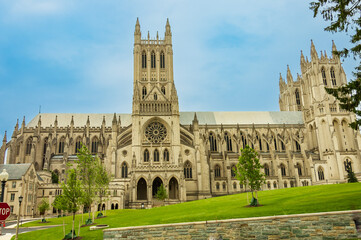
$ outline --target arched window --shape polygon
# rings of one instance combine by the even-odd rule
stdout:
[[[324,171],[322,167],[319,167],[318,170],[318,176],[320,181],[324,180]]]
[[[144,162],[149,162],[149,152],[147,148],[144,152]]]
[[[163,50],[160,54],[160,68],[165,68],[165,58]]]
[[[216,189],[219,190],[220,189],[220,185],[217,181],[216,185]]]
[[[264,171],[266,176],[269,176],[270,174],[270,170],[268,164],[265,164],[264,167]]]
[[[210,150],[211,151],[217,151],[217,144],[216,137],[212,132],[209,134]]]
[[[232,143],[231,136],[228,136],[230,135],[226,132],[224,137],[226,142],[227,147],[227,151],[232,151]]]
[[[236,177],[237,169],[235,165],[234,164],[231,168],[231,177],[234,178]]]
[[[163,85],[161,88],[162,93],[165,95],[166,93],[165,87]]]
[[[287,185],[287,183],[288,182],[284,181],[284,188],[285,188],[289,187]]]
[[[164,161],[169,161],[169,152],[166,148],[163,153],[163,157]]]
[[[158,94],[154,93],[154,100],[157,100],[157,95]]]
[[[278,150],[277,146],[277,142],[275,137],[274,140],[274,147],[276,152]]]
[[[147,56],[145,51],[143,51],[142,54],[142,68],[146,68],[147,66]]]
[[[271,189],[271,184],[268,180],[267,184],[267,188],[270,189]]]
[[[297,162],[296,166],[298,170],[298,175],[301,176],[302,176],[302,169],[300,164],[298,163]]]
[[[330,71],[332,85],[335,86],[336,86],[336,79],[335,74],[333,66]]]
[[[226,190],[226,183],[224,181],[222,185],[223,186],[223,190]]]
[[[25,151],[26,155],[30,155],[31,153],[32,143],[32,139],[30,136],[27,140],[26,145],[26,153]]]
[[[282,176],[286,176],[286,169],[284,164],[282,164],[280,165],[281,169],[281,172]]]
[[[152,51],[151,56],[151,68],[156,68],[156,56],[154,51]]]
[[[281,147],[282,151],[285,151],[285,146],[283,142],[284,141],[280,141],[281,143]]]
[[[277,184],[274,180],[273,184],[273,188],[276,189],[277,188]]]
[[[58,152],[59,154],[63,154],[64,153],[65,139],[64,137],[60,139],[58,147]]]
[[[156,149],[155,149],[153,154],[154,160],[154,162],[159,162],[159,151]]]
[[[325,70],[322,66],[321,70],[323,82],[326,87],[327,85],[327,80]]]
[[[243,148],[245,148],[247,144],[247,142],[246,138],[241,131],[240,136],[241,134],[241,139]]]
[[[91,149],[91,153],[93,154],[97,154],[98,152],[98,140],[95,136],[92,141]]]
[[[300,145],[296,140],[295,143],[296,151],[301,151],[301,149]]]
[[[79,137],[76,141],[75,146],[75,153],[79,153],[79,149],[81,148],[81,140]]]
[[[233,184],[233,188],[236,189],[237,189],[237,185],[235,181]]]
[[[143,85],[142,92],[142,99],[144,99],[146,97],[147,93],[147,88],[144,86]]]
[[[297,88],[295,91],[296,104],[299,105],[301,105],[301,103],[299,91]]]
[[[127,162],[123,162],[122,166],[121,169],[122,167],[121,178],[127,178],[128,176],[128,167],[126,163]]]
[[[257,135],[256,136],[257,141],[258,139],[259,147],[260,151],[262,151],[262,142],[261,138]]]
[[[269,150],[269,145],[267,141],[266,143],[266,148],[268,152]]]
[[[219,165],[216,165],[215,168],[214,172],[215,170],[215,178],[221,177],[221,169]]]
[[[187,179],[191,179],[192,177],[192,167],[190,162],[188,161],[187,161],[184,166],[184,177]]]

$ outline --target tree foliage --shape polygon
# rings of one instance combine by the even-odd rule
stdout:
[[[98,194],[98,198],[100,205],[105,197],[105,200],[109,195],[109,185],[111,181],[111,177],[110,175],[103,164],[101,162],[99,158],[96,158],[97,163],[95,167],[96,169],[96,187]],[[103,208],[100,208],[100,212],[101,210]]]
[[[340,106],[341,108],[354,113],[359,117],[361,117],[361,111],[356,108],[360,107],[361,99],[361,61],[360,63],[361,55],[361,0],[320,0],[310,3],[310,8],[314,13],[315,18],[319,12],[325,21],[329,21],[330,25],[325,28],[325,30],[333,33],[338,32],[348,32],[350,37],[350,41],[353,45],[350,49],[345,48],[342,50],[334,53],[342,57],[348,57],[351,52],[355,60],[359,61],[359,65],[355,69],[353,73],[355,79],[345,85],[338,88],[326,88],[326,91],[340,101]],[[361,125],[361,119],[359,118],[350,124],[351,128],[358,130]]]
[[[57,173],[56,175],[56,173],[52,171],[51,174],[52,183],[57,184],[59,183],[59,177]]]
[[[79,174],[79,178],[81,179],[83,194],[83,201],[84,207],[89,210],[89,220],[90,218],[91,207],[96,197],[95,193],[97,189],[96,187],[97,173],[97,168],[96,166],[98,163],[97,157],[92,155],[86,146],[82,145],[77,155],[78,160],[74,162],[78,163],[76,167]]]
[[[348,174],[347,175],[348,183],[358,182],[358,180],[355,174],[352,169],[351,163],[352,162],[349,161],[345,162],[345,164],[346,170]]]
[[[163,184],[162,184],[158,187],[157,192],[155,196],[157,199],[163,201],[168,198],[167,192]]]
[[[46,199],[42,198],[41,202],[38,207],[38,209],[40,213],[40,215],[43,215],[43,219],[45,219],[44,216],[46,211],[50,209],[50,207],[49,203]]]
[[[258,157],[258,153],[253,149],[246,145],[246,147],[241,150],[241,154],[239,158],[239,161],[236,167],[236,176],[240,183],[246,186],[248,185],[252,192],[253,201],[253,205],[258,205],[257,195],[254,203],[254,197],[253,192],[259,190],[264,182],[265,184],[265,175],[261,171],[262,166],[259,161]]]

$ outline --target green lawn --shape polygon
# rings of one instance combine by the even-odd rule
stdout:
[[[107,210],[107,217],[94,220],[99,224],[107,224],[111,227],[117,227],[147,225],[170,223],[238,218],[292,214],[347,210],[361,209],[361,183],[354,183],[350,184],[341,184],[303,187],[283,189],[260,192],[258,193],[260,204],[265,206],[254,208],[243,207],[247,204],[247,193],[218,197],[163,207],[139,210]],[[36,239],[62,239],[63,233],[62,226],[50,229],[20,234],[19,239],[27,240]],[[69,232],[71,228],[71,217],[47,219],[50,222],[46,224],[35,222],[25,224],[22,226],[32,226],[62,224],[64,219],[66,226],[66,232]],[[102,239],[102,230],[90,231],[89,227],[81,228],[81,235],[86,239]],[[81,219],[81,215],[77,215],[75,225],[78,226]],[[76,227],[76,233],[78,233],[78,227]],[[87,215],[85,213],[84,222]]]

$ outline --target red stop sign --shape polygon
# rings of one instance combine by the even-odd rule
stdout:
[[[10,208],[8,204],[6,203],[0,203],[0,220],[5,220],[9,217],[10,213]]]

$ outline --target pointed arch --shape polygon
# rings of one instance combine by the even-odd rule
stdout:
[[[75,154],[78,153],[79,153],[79,149],[81,148],[82,141],[81,143],[81,137],[79,137],[81,136],[77,137],[75,144]]]
[[[158,149],[155,149],[153,153],[153,161],[155,162],[159,162],[159,153]]]
[[[142,67],[143,69],[147,67],[147,55],[145,51],[143,51],[142,54]]]
[[[128,176],[128,166],[126,162],[123,162],[121,166],[121,178],[127,178]]]
[[[151,68],[154,68],[152,69],[156,68],[156,56],[154,51],[152,51],[151,54]]]
[[[295,148],[297,152],[301,151],[301,147],[298,141],[296,140],[294,140],[295,146]]]
[[[231,152],[233,151],[232,148],[232,139],[231,135],[227,132],[225,132],[224,137],[224,138],[226,142],[227,151]]]
[[[96,154],[98,153],[98,149],[99,141],[97,137],[95,135],[92,140],[91,147],[91,152],[92,154]]]
[[[327,81],[325,69],[323,66],[321,69],[321,71],[323,82],[324,85],[327,86]]]
[[[286,176],[286,168],[284,164],[282,162],[280,165],[281,170],[281,174],[282,176]]]
[[[297,106],[300,107],[301,106],[301,102],[300,93],[298,88],[296,88],[295,93],[295,98]]]
[[[147,90],[146,86],[143,86],[142,89],[142,99],[146,99],[145,98],[147,94]]]
[[[330,71],[331,81],[333,86],[336,86],[337,84],[336,79],[335,72],[333,67],[331,67]]]
[[[161,51],[160,56],[160,68],[164,69],[165,67],[165,56],[163,51]]]
[[[192,164],[188,161],[186,161],[184,165],[184,177],[187,179],[192,179]]]
[[[166,90],[164,86],[161,87],[161,92],[165,95],[166,94]]]
[[[324,176],[324,170],[320,165],[318,168],[318,172],[317,170],[318,174],[319,181],[321,181],[325,179]]]
[[[157,100],[158,99],[157,94],[158,93],[154,93],[153,98],[154,96],[154,100]]]
[[[29,137],[26,142],[26,149],[25,153],[26,155],[30,155],[31,153],[32,145],[32,141],[33,141],[32,137]]]
[[[217,151],[217,142],[216,135],[212,132],[209,133],[210,150],[210,151],[214,152]]]
[[[169,160],[169,153],[168,149],[165,149],[163,152],[163,160],[168,162]]]
[[[160,177],[156,177],[153,181],[152,188],[152,196],[154,197],[157,193],[158,189],[163,183],[162,179]]]
[[[179,199],[179,191],[178,182],[176,178],[174,177],[172,177],[169,182],[169,199]]]
[[[145,149],[143,155],[144,162],[149,162],[149,153],[148,149]]]
[[[137,200],[147,200],[147,183],[145,179],[144,178],[140,178],[138,181],[137,186]]]
[[[231,176],[232,178],[236,178],[237,170],[237,168],[235,164],[234,163],[231,167]]]
[[[298,171],[298,175],[301,176],[302,176],[302,168],[300,163],[298,163],[297,162],[296,167]]]
[[[245,134],[242,132],[240,132],[240,138],[242,147],[245,148],[247,144],[247,141],[246,134]]]
[[[64,153],[65,141],[65,137],[61,137],[59,141],[58,148],[58,152],[59,154],[63,154]]]
[[[214,174],[215,178],[217,178],[221,177],[221,167],[217,164],[216,163],[214,170]]]
[[[264,171],[266,176],[270,176],[270,169],[268,164],[264,164]]]

